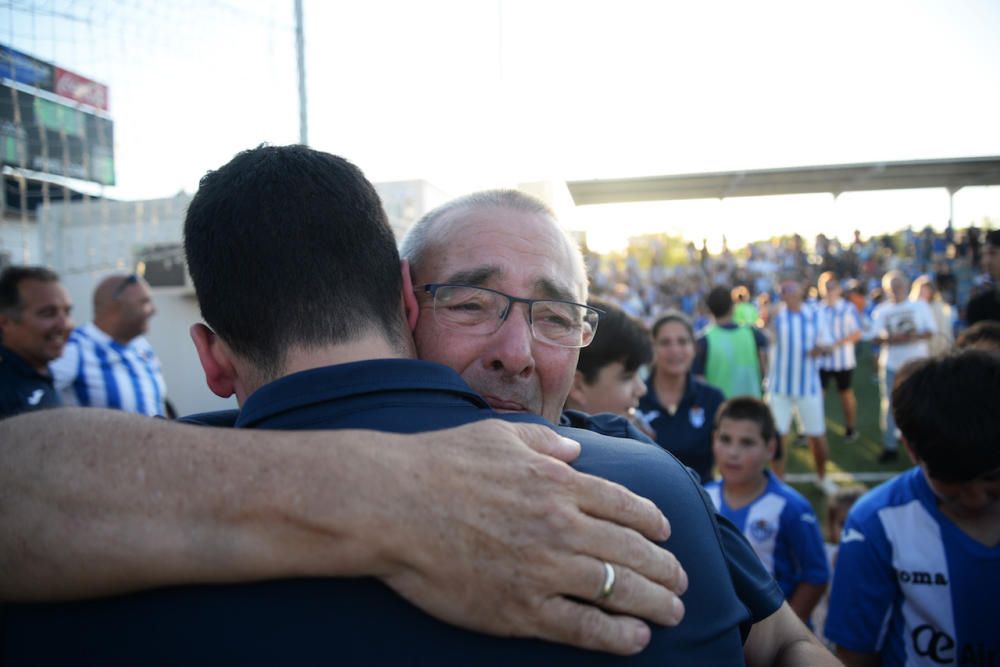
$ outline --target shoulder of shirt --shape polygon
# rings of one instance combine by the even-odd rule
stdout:
[[[852,506],[849,515],[856,521],[863,524],[873,521],[878,521],[878,513],[885,508],[900,506],[918,499],[913,490],[913,476],[922,474],[919,468],[915,467],[899,474],[867,492]]]

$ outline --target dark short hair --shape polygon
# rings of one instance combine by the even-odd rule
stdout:
[[[723,419],[752,421],[758,425],[763,439],[765,443],[770,442],[777,432],[773,416],[768,406],[762,401],[756,398],[748,396],[738,396],[725,401],[717,410],[714,421],[714,428],[718,429]]]
[[[20,299],[19,285],[26,280],[34,280],[42,282],[58,282],[60,279],[58,274],[50,269],[40,266],[9,266],[0,273],[0,312],[4,313],[13,318],[17,318],[23,306]]]
[[[987,244],[1000,247],[1000,229],[996,230],[993,230],[987,233],[985,239]]]
[[[205,321],[230,347],[269,378],[282,374],[287,349],[292,346],[317,346],[349,342],[376,330],[396,345],[402,336],[400,263],[395,240],[376,191],[357,167],[340,157],[298,145],[262,146],[237,154],[229,163],[205,175],[188,209],[183,233],[187,262]]]
[[[898,373],[892,395],[893,414],[897,425],[914,452],[926,465],[931,477],[946,482],[964,482],[1000,468],[1000,421],[997,417],[997,398],[1000,394],[1000,353],[978,349],[968,349],[951,354],[917,360],[905,365]]]
[[[961,349],[983,345],[992,347],[1000,352],[1000,321],[988,320],[983,320],[972,325],[963,331],[956,340],[956,348]]]
[[[730,290],[720,286],[717,286],[710,291],[706,298],[706,304],[712,315],[716,318],[724,317],[733,309],[733,299]]]
[[[589,346],[581,349],[576,369],[581,372],[585,381],[589,384],[595,381],[601,369],[614,362],[621,362],[627,372],[635,372],[641,365],[648,364],[652,359],[652,348],[648,330],[641,321],[629,315],[619,307],[603,300],[591,299],[588,304],[605,312],[601,316],[598,328],[593,340]]]
[[[669,323],[674,322],[682,324],[687,330],[693,342],[695,335],[693,325],[689,317],[680,311],[671,309],[666,311],[656,320],[651,329],[651,337],[655,340],[661,327]]]

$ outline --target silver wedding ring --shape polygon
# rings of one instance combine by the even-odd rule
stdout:
[[[600,591],[597,597],[597,601],[604,600],[610,596],[614,587],[616,577],[614,567],[609,563],[605,561],[601,561],[604,567],[604,580]]]

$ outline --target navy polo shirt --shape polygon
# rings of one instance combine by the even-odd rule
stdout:
[[[503,665],[603,664],[623,662],[627,659],[536,640],[498,638],[467,631],[439,621],[412,606],[375,578],[279,580],[246,584],[177,587],[91,601],[44,605],[9,605],[0,661],[6,664],[242,664]],[[716,523],[711,501],[686,469],[658,447],[562,427],[560,432],[581,442],[583,449],[575,468],[619,482],[650,498],[670,516],[674,534],[666,544],[684,565],[690,579],[685,620],[675,628],[654,626],[651,646],[630,660],[632,664],[739,664],[742,659],[742,631],[748,622],[768,616],[782,603],[782,595],[741,536],[726,522]],[[259,389],[245,402],[237,426],[273,429],[366,428],[405,433],[436,429],[499,416],[451,370],[438,364],[409,360],[376,360],[310,370],[282,378]],[[535,415],[510,415],[511,420],[547,424]]]
[[[20,356],[4,346],[0,344],[0,419],[24,412],[47,408],[58,407],[63,404],[59,394],[55,391],[51,376],[41,374],[31,366]]]
[[[725,399],[720,390],[698,379],[689,373],[686,381],[685,392],[674,414],[670,414],[660,402],[656,394],[653,373],[647,381],[647,393],[640,398],[638,410],[655,432],[657,443],[699,474],[703,482],[710,481],[714,462],[712,451],[712,437],[714,416]]]

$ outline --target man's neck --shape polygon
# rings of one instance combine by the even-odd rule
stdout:
[[[252,370],[241,374],[237,384],[236,393],[238,401],[241,406],[251,394],[265,384],[295,373],[335,365],[378,359],[403,358],[410,359],[416,356],[411,342],[407,343],[407,349],[400,349],[378,335],[371,335],[359,340],[341,344],[317,347],[293,347],[287,353],[280,377],[267,379]]]
[[[118,332],[115,323],[103,318],[95,318],[93,321],[94,326],[114,340],[116,342],[122,345],[127,345],[135,337],[127,337]]]
[[[744,484],[736,484],[729,482],[723,483],[723,492],[727,505],[734,509],[740,509],[756,499],[763,493],[767,486],[768,478],[763,471],[760,476],[756,477]]]

